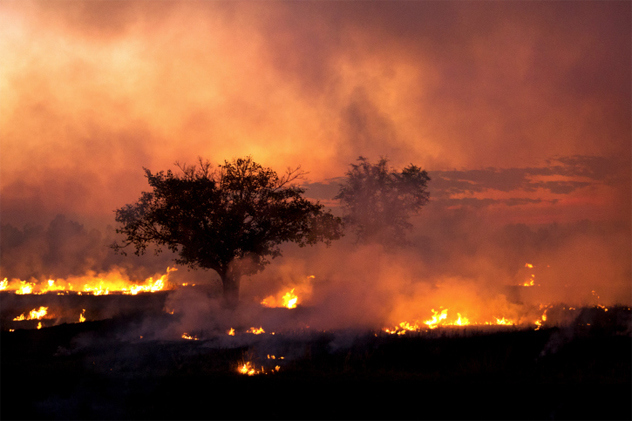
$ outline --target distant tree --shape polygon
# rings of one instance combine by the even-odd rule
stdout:
[[[238,302],[240,277],[260,271],[274,258],[281,256],[280,243],[291,242],[304,246],[323,242],[328,244],[342,236],[342,226],[340,218],[335,217],[320,204],[311,202],[303,197],[305,190],[292,183],[304,174],[300,169],[290,169],[282,176],[247,157],[225,162],[216,169],[212,169],[210,162],[200,159],[198,164],[191,166],[176,164],[182,173],[174,174],[171,170],[154,174],[145,168],[145,173],[152,191],[142,193],[139,201],[116,210],[116,221],[123,225],[115,231],[125,236],[124,243],[111,245],[115,250],[124,253],[123,248],[133,245],[137,255],[143,254],[150,243],[157,245],[156,254],[163,246],[177,254],[176,263],[194,268],[211,269],[218,273],[222,281],[224,298],[229,306],[234,307]]]
[[[335,199],[340,200],[344,210],[343,222],[354,229],[358,241],[365,242],[375,241],[387,244],[396,244],[404,241],[406,231],[412,226],[408,221],[411,216],[420,212],[421,208],[429,201],[429,195],[427,185],[430,179],[426,171],[412,164],[399,171],[389,168],[387,158],[382,158],[376,163],[370,163],[365,157],[359,157],[358,164],[351,164],[351,168],[346,174],[346,182],[342,185]]]

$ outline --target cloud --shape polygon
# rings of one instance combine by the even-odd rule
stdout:
[[[434,171],[430,172],[434,182],[434,188],[441,191],[437,194],[479,193],[488,190],[497,190],[503,192],[522,190],[531,192],[541,188],[557,194],[568,194],[580,188],[602,184],[611,185],[625,180],[627,164],[625,159],[614,157],[586,156],[574,156],[546,159],[546,166],[521,168],[489,168],[478,170],[468,170]],[[544,177],[556,177],[560,180],[543,181]]]

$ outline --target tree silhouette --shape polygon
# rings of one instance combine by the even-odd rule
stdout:
[[[339,192],[335,198],[341,201],[345,213],[343,219],[345,224],[354,228],[358,241],[365,242],[374,241],[391,245],[404,242],[406,230],[412,226],[408,221],[411,216],[419,212],[429,199],[427,185],[430,179],[426,171],[412,164],[399,171],[389,168],[387,158],[382,158],[375,164],[368,162],[367,158],[359,157],[359,164],[351,164],[351,168],[346,174],[346,183],[340,186]]]
[[[126,236],[124,242],[111,245],[115,250],[124,253],[124,248],[133,244],[137,255],[143,254],[150,243],[157,245],[157,254],[165,247],[177,254],[176,263],[194,268],[211,269],[217,272],[221,278],[225,302],[233,308],[238,302],[241,275],[253,274],[261,270],[274,258],[281,256],[280,243],[291,242],[304,246],[323,242],[328,244],[342,236],[341,220],[323,209],[323,205],[311,202],[303,197],[305,190],[292,183],[303,175],[299,168],[288,171],[280,177],[273,169],[263,167],[248,157],[225,162],[214,170],[209,162],[199,159],[198,165],[188,166],[175,163],[182,172],[176,175],[170,170],[154,174],[145,168],[145,173],[152,191],[142,193],[138,201],[116,210],[116,221],[123,225],[115,231]]]

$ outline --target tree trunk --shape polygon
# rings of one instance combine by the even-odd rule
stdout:
[[[237,307],[239,300],[239,289],[240,279],[240,275],[229,269],[222,277],[221,275],[223,289],[223,293],[224,303],[226,307],[233,309]]]

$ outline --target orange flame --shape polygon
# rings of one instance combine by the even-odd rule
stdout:
[[[245,362],[239,365],[237,369],[239,373],[250,376],[261,374],[268,374],[262,365],[258,370],[253,363],[249,362]],[[276,365],[271,371],[272,373],[280,371],[280,366]]]
[[[273,296],[269,296],[262,300],[260,304],[266,307],[272,308],[277,307],[284,307],[289,309],[293,309],[297,307],[298,297],[294,292],[295,288],[294,288],[284,294],[279,300]]]
[[[152,276],[148,278],[142,283],[131,282],[128,277],[116,269],[109,272],[100,274],[90,273],[84,276],[76,277],[70,277],[66,279],[50,279],[45,282],[38,283],[25,281],[18,279],[13,279],[9,282],[5,277],[0,283],[0,291],[13,291],[17,294],[44,294],[50,292],[57,292],[60,294],[75,292],[79,295],[82,293],[88,293],[94,295],[107,295],[113,292],[134,295],[143,292],[157,292],[170,288],[167,284],[169,273],[178,269],[168,267],[167,272],[155,280]]]
[[[48,308],[48,307],[41,306],[39,309],[32,309],[27,317],[25,314],[23,314],[13,319],[14,321],[33,320],[40,320],[47,314]]]
[[[429,320],[423,322],[431,329],[433,329],[437,327],[441,321],[446,319],[447,317],[447,313],[448,309],[446,309],[442,310],[440,314],[436,311],[433,309],[430,310],[433,312],[433,317]]]
[[[264,329],[261,327],[258,328],[252,327],[246,331],[246,333],[250,333],[258,335],[259,334],[265,333]]]
[[[505,317],[499,318],[495,318],[495,321],[489,321],[481,322],[471,321],[469,318],[457,313],[457,318],[452,320],[448,320],[448,309],[443,309],[441,312],[431,309],[433,314],[432,318],[423,322],[425,326],[424,329],[434,329],[440,326],[461,326],[498,325],[511,326],[516,324],[516,322]],[[422,331],[422,327],[416,321],[412,323],[406,322],[402,322],[393,328],[382,328],[383,332],[391,334],[403,335],[409,332],[418,332]]]

